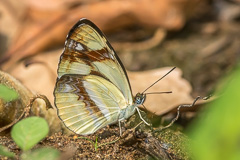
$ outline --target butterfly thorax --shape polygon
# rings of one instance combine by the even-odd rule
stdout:
[[[132,115],[135,113],[136,109],[136,107],[137,107],[143,104],[146,98],[146,94],[141,93],[137,93],[134,99],[134,103],[123,109],[122,109],[120,114],[119,119],[127,119]]]

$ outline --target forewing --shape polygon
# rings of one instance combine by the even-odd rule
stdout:
[[[62,76],[61,76],[56,85],[54,95],[55,93],[55,103],[58,109],[58,114],[64,123],[69,129],[78,134],[84,135],[91,134],[103,127],[109,124],[114,123],[118,121],[121,110],[120,106],[128,107],[124,97],[118,88],[110,82],[103,78],[99,76],[93,75],[83,76],[81,75],[67,74]]]
[[[132,95],[131,90],[126,72],[121,62],[108,41],[98,27],[90,21],[86,19],[81,19],[70,31],[67,37],[63,54],[61,56],[58,71],[58,78],[60,78],[65,74],[70,74],[89,75],[94,74],[100,76],[114,84],[121,92],[125,98],[126,101],[130,104],[132,104]]]

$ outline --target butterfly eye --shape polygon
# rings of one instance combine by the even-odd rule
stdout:
[[[140,95],[136,95],[135,102],[137,104],[142,104],[143,100],[141,96],[140,98]]]

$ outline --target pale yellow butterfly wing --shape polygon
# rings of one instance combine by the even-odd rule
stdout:
[[[61,56],[58,69],[58,77],[54,92],[55,100],[55,104],[57,108],[59,116],[64,123],[68,128],[76,133],[84,135],[93,133],[97,130],[109,124],[114,123],[124,116],[126,110],[124,109],[128,108],[130,115],[133,114],[129,106],[133,107],[133,100],[131,90],[125,70],[111,46],[102,33],[93,23],[86,19],[82,19],[71,29],[65,43],[65,48],[63,53]]]

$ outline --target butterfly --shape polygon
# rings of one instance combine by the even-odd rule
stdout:
[[[134,97],[133,97],[128,77],[125,68],[107,39],[97,26],[88,19],[82,18],[72,28],[67,36],[64,49],[59,61],[58,70],[58,75],[54,91],[54,101],[57,108],[58,115],[68,129],[76,133],[82,135],[86,135],[91,134],[108,125],[119,122],[119,126],[123,120],[127,119],[137,111],[138,111],[140,118],[148,125],[149,125],[142,117],[138,108],[145,100],[147,94],[139,93]],[[121,126],[120,128],[120,135],[121,133]]]

